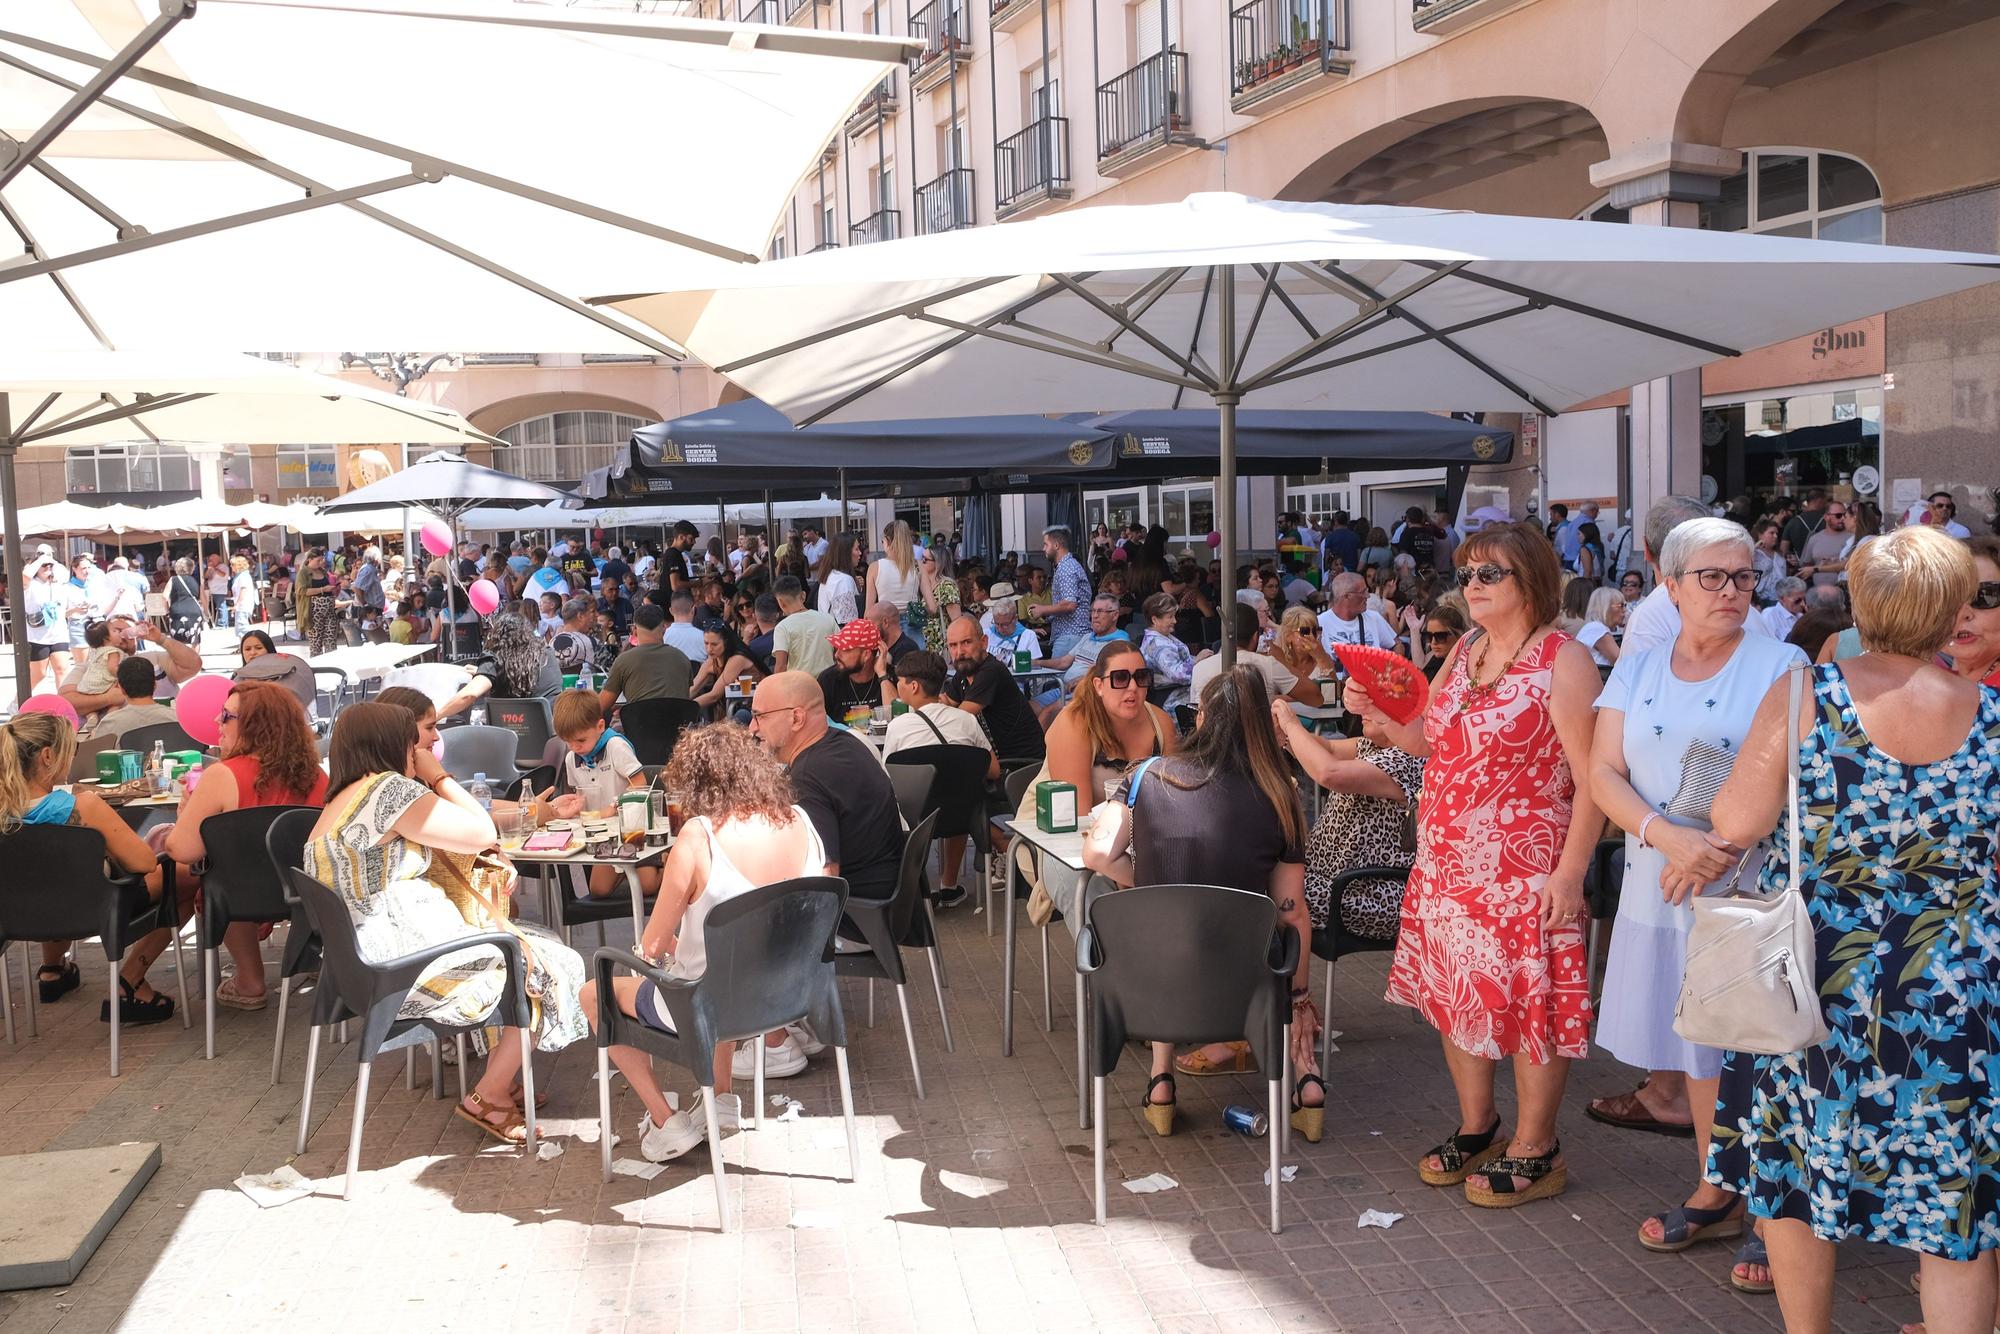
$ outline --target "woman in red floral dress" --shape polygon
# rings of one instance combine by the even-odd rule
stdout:
[[[1350,684],[1347,707],[1384,725],[1394,746],[1429,757],[1419,811],[1420,848],[1406,895],[1386,999],[1415,1008],[1439,1031],[1461,1110],[1458,1129],[1417,1164],[1427,1185],[1464,1185],[1470,1203],[1505,1208],[1562,1192],[1567,1177],[1554,1127],[1570,1060],[1584,1056],[1590,1011],[1585,963],[1582,881],[1602,824],[1586,784],[1580,789],[1572,775],[1586,772],[1598,676],[1588,652],[1553,627],[1561,572],[1547,539],[1531,524],[1483,528],[1456,553],[1464,593],[1478,630],[1455,646],[1421,720],[1396,725]],[[1511,1138],[1502,1135],[1493,1095],[1497,1064],[1513,1064],[1520,1116]]]

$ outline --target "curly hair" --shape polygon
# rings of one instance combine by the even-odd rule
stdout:
[[[261,800],[277,795],[302,799],[312,792],[321,776],[317,744],[302,702],[289,689],[270,683],[240,682],[233,685],[230,694],[236,698],[238,745],[222,757],[251,756],[260,762],[255,790]]]
[[[742,726],[732,723],[717,723],[691,729],[682,735],[660,780],[667,789],[679,794],[683,809],[689,817],[707,817],[716,825],[738,818],[763,817],[778,826],[788,826],[795,817],[793,789],[781,764]]]

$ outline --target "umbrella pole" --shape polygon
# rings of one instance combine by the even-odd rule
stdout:
[[[776,541],[773,504],[771,492],[768,488],[763,492],[765,520],[765,540],[775,551]]]
[[[839,496],[839,529],[843,529],[847,526],[849,516],[848,507],[849,501],[846,469],[838,468]]]
[[[1234,265],[1220,265],[1217,303],[1218,381],[1225,387],[1211,395],[1219,409],[1219,438],[1215,506],[1220,564],[1216,600],[1221,629],[1220,655],[1223,671],[1229,671],[1236,659],[1234,622],[1236,614],[1234,571],[1236,551],[1236,441],[1237,407],[1241,394],[1235,386],[1238,369],[1235,344]]]
[[[29,698],[30,678],[25,612],[25,582],[23,577],[16,467],[18,444],[12,433],[10,395],[0,391],[0,531],[7,545],[5,552],[5,585],[8,606],[11,612],[9,630],[14,668],[16,712]]]

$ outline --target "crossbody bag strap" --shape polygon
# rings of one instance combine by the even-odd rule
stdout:
[[[925,723],[938,739],[939,744],[951,744],[934,721],[919,709],[912,711],[919,720]]]
[[[1801,874],[1800,783],[1801,779],[1799,710],[1802,702],[1806,667],[1802,664],[1795,664],[1788,669],[1787,748],[1788,800],[1788,890],[1793,893],[1800,892]]]

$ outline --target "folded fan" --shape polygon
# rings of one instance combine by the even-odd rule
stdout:
[[[1399,724],[1408,725],[1421,715],[1427,701],[1429,682],[1410,660],[1391,651],[1368,645],[1335,644],[1333,651],[1352,679],[1358,682],[1386,715]]]

